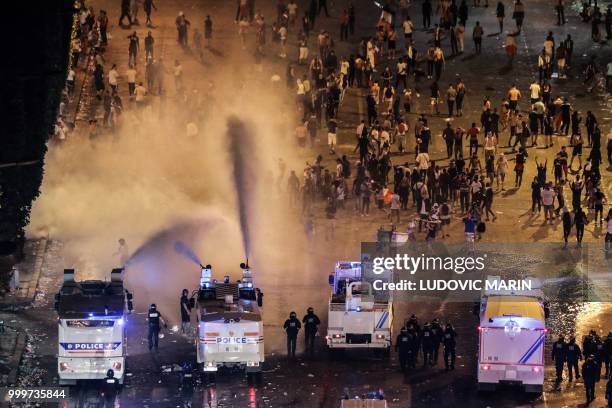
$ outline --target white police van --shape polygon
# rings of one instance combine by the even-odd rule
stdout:
[[[541,393],[543,389],[545,365],[544,348],[547,330],[545,322],[548,312],[543,293],[536,279],[532,279],[532,290],[483,290],[480,305],[479,345],[477,378],[479,391],[493,391],[499,384],[520,385],[526,392]],[[501,280],[500,276],[490,276],[486,279],[490,282]]]
[[[58,314],[58,373],[60,385],[73,385],[79,380],[92,380],[105,378],[108,370],[113,369],[117,379],[123,384],[125,370],[127,349],[126,336],[127,315],[132,309],[132,294],[125,289],[123,283],[123,269],[113,269],[110,282],[104,281],[74,281],[74,269],[64,269],[64,282],[59,292],[55,297],[55,308]]]
[[[212,269],[210,265],[202,267],[200,285],[196,295],[198,316],[197,361],[203,373],[208,374],[216,373],[221,367],[237,368],[246,371],[248,375],[261,373],[264,356],[264,342],[263,323],[257,303],[256,289],[254,287],[250,269],[247,264],[241,264],[242,278],[239,282],[231,283],[227,277],[221,282],[212,279]]]
[[[367,269],[372,267],[371,262],[357,262],[341,261],[336,263],[334,274],[329,276],[329,282],[332,287],[328,310],[328,324],[326,342],[331,355],[334,350],[350,349],[355,348],[380,350],[387,354],[390,350],[391,345],[393,313],[392,300],[389,292],[375,291],[368,277]],[[381,281],[392,282],[392,271],[385,270],[382,274],[376,275]]]

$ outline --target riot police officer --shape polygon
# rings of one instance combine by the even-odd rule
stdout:
[[[439,319],[435,318],[431,323],[431,329],[433,333],[433,356],[432,365],[437,365],[440,343],[442,340],[443,330],[440,324]]]
[[[594,339],[593,345],[595,360],[597,367],[597,381],[601,380],[600,379],[601,368],[604,363],[606,356],[605,348],[604,344],[599,336],[596,336]]]
[[[597,375],[597,364],[594,355],[590,354],[586,360],[583,364],[582,369],[582,373],[586,395],[587,405],[591,402],[595,400],[595,385],[599,380],[599,375]]]
[[[561,383],[562,379],[563,368],[567,359],[567,346],[563,336],[559,336],[558,340],[553,343],[551,355],[552,359],[555,363],[556,371],[556,381]]]
[[[107,371],[107,375],[104,380],[103,387],[103,393],[105,402],[105,406],[112,407],[114,406],[114,403],[120,387],[119,380],[114,377],[114,372],[111,368]]]
[[[580,348],[575,342],[575,337],[571,337],[567,345],[566,357],[567,361],[569,382],[573,382],[573,370],[576,374],[576,379],[580,379],[580,375],[578,367],[578,361],[582,359],[582,353]]]
[[[605,374],[606,378],[610,377],[610,376],[612,372],[611,368],[612,364],[612,332],[609,332],[607,336],[604,341],[605,361]]]
[[[589,334],[583,338],[582,349],[584,356],[588,356],[592,354],[595,355],[596,350],[595,349],[595,340],[597,336],[595,330],[590,330]]]
[[[447,323],[442,335],[442,339],[444,347],[444,354],[445,370],[448,371],[449,369],[454,370],[455,361],[456,357],[456,350],[455,352],[456,343],[455,339],[457,334],[453,327],[450,323]]]
[[[151,304],[148,313],[148,346],[150,351],[154,348],[157,352],[158,346],[160,327],[160,321],[167,329],[167,325],[166,323],[157,309],[156,304]]]
[[[411,327],[414,330],[417,335],[420,334],[420,328],[417,317],[416,317],[413,313],[407,322],[406,321],[405,327],[410,330]]]
[[[422,342],[423,362],[423,367],[425,367],[429,364],[433,364],[432,360],[434,347],[434,333],[431,327],[430,323],[426,323],[423,328],[421,335]]]
[[[408,356],[408,366],[413,369],[416,368],[416,360],[419,352],[420,346],[420,339],[418,335],[415,330],[411,326],[407,331],[409,337],[409,341],[410,353]]]
[[[312,307],[307,308],[307,314],[303,318],[302,323],[304,323],[305,335],[305,343],[306,351],[312,354],[314,353],[314,343],[316,334],[318,329],[318,325],[320,324],[320,320],[316,314],[315,315]]]
[[[296,318],[296,314],[293,310],[290,314],[289,319],[285,320],[284,326],[287,336],[287,352],[289,358],[295,358],[295,354],[297,337],[298,333],[301,328],[301,322]]]
[[[407,329],[404,327],[402,327],[398,336],[397,336],[395,348],[399,355],[400,368],[402,372],[405,372],[407,367],[409,366],[410,356],[412,353],[412,349],[413,345],[411,344],[413,340]]]

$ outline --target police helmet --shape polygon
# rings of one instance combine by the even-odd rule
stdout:
[[[150,306],[151,309],[156,309],[156,304],[152,303]]]
[[[289,316],[291,317],[289,318],[295,318],[297,316],[295,312],[293,311],[291,311]]]
[[[313,307],[308,307],[307,312],[308,313],[313,313],[314,311]]]
[[[112,378],[114,377],[114,373],[113,369],[108,369],[107,372],[107,376],[108,378]]]
[[[403,333],[407,332],[407,328],[405,327],[401,327],[400,331]]]

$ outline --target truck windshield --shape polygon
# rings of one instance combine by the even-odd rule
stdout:
[[[67,320],[66,323],[67,327],[75,328],[90,327],[114,327],[114,320]]]

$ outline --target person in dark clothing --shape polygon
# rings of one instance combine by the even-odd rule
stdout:
[[[534,177],[534,179],[531,185],[532,194],[531,195],[532,201],[531,210],[532,214],[535,213],[536,205],[537,207],[538,214],[541,210],[541,185],[539,182],[537,177]]]
[[[585,225],[588,224],[588,219],[586,214],[579,205],[575,210],[574,219],[574,223],[576,230],[577,247],[581,247],[582,245],[581,243],[583,238]]]
[[[156,304],[151,304],[149,309],[147,318],[148,322],[148,347],[150,352],[153,349],[158,350],[158,344],[160,327],[160,323],[162,323],[166,329],[167,325],[163,318],[157,309]]]
[[[563,207],[563,213],[561,219],[562,219],[563,229],[564,244],[564,248],[567,248],[568,240],[571,230],[573,223],[572,217],[570,212],[568,208],[567,207]]]
[[[368,131],[364,129],[364,133],[363,131],[362,134],[359,138],[356,146],[354,151],[360,150],[359,151],[360,163],[364,164],[365,165],[369,151],[370,147],[370,144],[367,132]]]
[[[468,17],[468,7],[465,0],[462,0],[458,9],[458,14],[460,25],[462,25],[465,27]]]
[[[139,49],[139,38],[135,30],[131,35],[127,37],[129,40],[128,54],[129,56],[129,64],[131,64],[135,66],[137,62],[137,56]]]
[[[578,361],[582,359],[582,353],[580,347],[576,344],[574,336],[573,338],[572,336],[567,344],[567,351],[566,355],[568,370],[568,377],[569,382],[573,382],[573,371],[576,375],[576,379],[580,379],[580,375],[578,367]]]
[[[397,337],[396,342],[395,349],[398,353],[401,371],[405,372],[410,365],[409,363],[411,359],[412,349],[413,351],[412,340],[413,342],[412,336],[405,327],[402,327],[400,333]]]
[[[609,332],[607,336],[604,341],[605,363],[605,377],[609,377],[612,373],[612,332]]]
[[[599,376],[597,373],[597,365],[595,359],[593,355],[589,355],[585,362],[583,363],[582,368],[582,374],[584,383],[586,398],[586,403],[589,404],[595,400],[595,385],[599,380]]]
[[[423,24],[424,28],[429,28],[431,24],[432,6],[430,0],[424,0],[422,6],[422,10]]]
[[[143,8],[145,12],[146,16],[146,25],[147,27],[151,27],[153,26],[151,18],[151,14],[153,9],[157,11],[157,9],[153,1],[154,0],[144,0],[143,4]]]
[[[559,384],[562,380],[563,368],[566,362],[567,353],[566,344],[563,336],[559,336],[558,340],[553,343],[551,357],[555,364],[556,372],[556,380]]]
[[[152,35],[151,31],[150,30],[144,40],[145,52],[145,58],[149,60],[153,60],[154,56],[154,45],[155,41],[153,36]]]
[[[612,408],[612,377],[609,377],[609,379],[606,385],[605,393],[605,397],[608,402],[608,408]]]
[[[297,338],[298,333],[301,328],[301,324],[297,317],[296,313],[292,311],[289,316],[289,319],[286,320],[283,327],[286,332],[287,336],[287,353],[289,358],[295,358],[295,354]]]
[[[370,93],[366,98],[367,110],[368,122],[368,126],[371,126],[373,122],[377,119],[377,109],[376,102],[374,98]]]
[[[111,407],[115,407],[115,401],[120,389],[120,384],[118,379],[114,375],[114,370],[109,369],[103,383],[103,394],[105,402],[105,406]]]
[[[355,8],[353,4],[351,3],[348,10],[349,20],[348,19],[349,32],[351,36],[354,35],[355,29],[355,18],[356,20]]]
[[[447,153],[447,158],[450,158],[453,153],[453,149],[455,138],[455,132],[452,128],[450,122],[448,122],[446,127],[443,131],[442,136],[446,143]]]
[[[305,341],[306,351],[314,355],[314,343],[316,334],[318,330],[318,325],[320,324],[320,320],[316,314],[315,315],[312,307],[307,308],[307,314],[303,317],[302,323],[304,323],[305,335]]]
[[[595,360],[597,367],[597,381],[601,380],[600,379],[601,368],[605,361],[606,357],[605,348],[604,344],[599,336],[595,336],[594,346],[595,354],[594,352]]]
[[[423,368],[429,365],[433,365],[434,338],[434,332],[431,327],[430,323],[425,323],[421,335],[423,358]]]
[[[444,352],[445,370],[454,370],[456,355],[455,349],[456,345],[456,339],[457,334],[456,332],[450,323],[447,323],[442,336],[442,339],[444,347]]]
[[[327,6],[327,0],[319,0],[318,10],[317,15],[320,15],[322,8],[323,10],[324,8],[326,17],[329,17],[329,14]]]
[[[130,0],[121,0],[121,13],[119,19],[119,26],[124,27],[123,22],[125,17],[126,18],[127,16],[128,22],[128,27],[131,27],[133,23],[131,18],[130,11]]]
[[[442,341],[443,328],[440,324],[439,319],[435,318],[431,323],[431,329],[433,333],[433,350],[432,365],[437,366],[440,344]]]
[[[181,299],[180,297],[181,320],[181,329],[183,334],[189,334],[191,329],[190,320],[191,307],[190,302],[188,295],[189,293],[187,289],[183,289]]]

